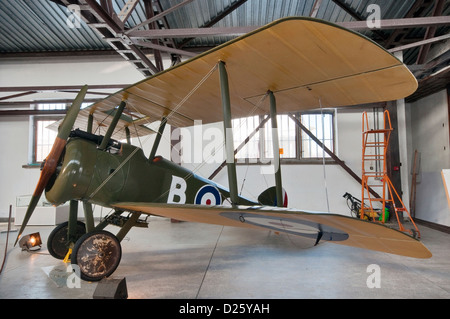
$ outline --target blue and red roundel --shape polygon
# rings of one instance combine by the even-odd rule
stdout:
[[[211,185],[205,185],[199,189],[195,197],[195,204],[202,205],[221,205],[222,202],[220,193],[217,188]]]

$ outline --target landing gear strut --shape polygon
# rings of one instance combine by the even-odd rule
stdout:
[[[123,211],[118,210],[106,217],[96,226],[93,225],[92,209],[89,205],[85,205],[85,211],[86,225],[82,222],[76,220],[77,216],[77,209],[78,205],[76,201],[71,201],[71,213],[69,217],[69,221],[58,225],[50,234],[47,244],[50,254],[57,259],[64,259],[64,262],[68,262],[79,267],[81,279],[88,281],[98,281],[111,275],[117,268],[121,260],[122,252],[120,242],[132,227],[147,227],[148,223],[144,220],[139,220],[141,213],[129,213],[128,216],[122,216]],[[119,232],[115,235],[103,229],[108,225],[112,225],[120,227]]]

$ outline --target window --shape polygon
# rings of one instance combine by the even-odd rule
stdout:
[[[31,117],[31,122],[33,126],[32,130],[32,136],[31,140],[34,142],[30,145],[31,149],[29,156],[29,160],[30,164],[37,164],[42,162],[48,155],[54,143],[57,134],[57,130],[56,126],[50,128],[55,122],[60,120],[65,116],[57,115],[36,115]],[[66,110],[70,105],[63,103],[42,103],[38,104],[32,105],[36,110]],[[86,102],[81,104],[81,109],[85,108],[92,103]]]
[[[61,119],[61,116],[33,116],[32,122],[34,126],[33,137],[33,150],[31,158],[32,163],[39,163],[43,161],[48,155],[52,147],[54,142],[57,135],[57,131],[52,129],[48,128],[48,126]],[[66,109],[66,103],[46,103],[44,104],[38,104],[34,107],[39,110],[62,110]]]
[[[278,134],[280,153],[280,158],[297,158],[296,133],[297,127],[294,121],[287,115],[277,115]],[[270,119],[265,126],[265,147],[264,145],[265,153],[265,158],[273,158],[272,128],[272,124]]]
[[[333,123],[333,113],[317,113],[315,114],[301,114],[301,123],[325,145],[329,149],[334,152]],[[301,146],[302,152],[302,158],[330,158],[330,157],[309,135],[304,132],[301,132],[302,140]]]
[[[253,116],[251,117],[237,119],[233,120],[232,124],[233,128],[234,147],[236,148],[251,134],[256,130],[260,123],[260,116]],[[236,157],[238,159],[253,159],[256,163],[256,161],[260,156],[260,134],[255,134],[244,146],[242,149],[237,152]]]
[[[50,151],[58,132],[48,129],[47,127],[55,122],[54,120],[36,120],[36,133],[35,156],[35,162],[42,162],[46,158]]]
[[[233,130],[235,147],[238,147],[252,132],[254,135],[248,142],[236,155],[237,163],[269,163],[268,159],[273,158],[272,133],[272,125],[270,119],[255,133],[256,129],[265,118],[261,116],[254,116],[246,118],[238,119],[233,120]],[[330,158],[312,138],[297,126],[294,120],[288,115],[277,115],[278,132],[280,151],[280,158],[285,161],[313,161],[317,159]],[[297,113],[293,116],[300,120],[302,124],[330,150],[334,151],[334,112],[327,111],[322,113]]]

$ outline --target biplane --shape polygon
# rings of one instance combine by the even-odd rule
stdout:
[[[70,213],[68,221],[57,226],[49,236],[47,244],[49,251],[56,259],[68,259],[79,266],[82,279],[95,281],[111,275],[119,265],[122,253],[120,242],[132,227],[146,226],[144,216],[155,215],[186,221],[268,230],[306,237],[315,243],[328,242],[417,258],[429,258],[432,254],[419,240],[407,234],[380,224],[337,214],[310,212],[287,207],[282,184],[279,159],[274,161],[275,185],[264,192],[256,199],[248,199],[238,195],[232,132],[225,137],[228,188],[223,187],[156,154],[166,123],[176,127],[191,127],[196,119],[206,123],[223,122],[224,131],[231,131],[231,119],[266,113],[271,119],[275,159],[279,157],[276,114],[311,109],[347,106],[401,99],[417,90],[417,81],[404,64],[381,47],[362,35],[321,20],[301,17],[290,17],[276,21],[123,89],[81,110],[80,106],[88,88],[82,88],[59,126],[57,138],[41,169],[41,174],[19,232],[18,240],[24,230],[42,193],[55,206],[70,201]],[[145,156],[143,150],[129,142],[130,138],[153,133],[143,124],[157,120],[161,122],[149,157]],[[92,204],[111,208],[114,212],[94,224]],[[85,222],[77,221],[78,202],[83,203]],[[105,135],[93,134],[99,122],[108,127]],[[105,230],[106,225],[119,226],[117,235]],[[142,116],[136,119],[124,114],[124,110]],[[229,80],[239,89],[230,94]]]

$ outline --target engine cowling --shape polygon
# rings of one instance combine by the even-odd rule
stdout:
[[[69,200],[76,199],[80,199],[84,197],[88,189],[94,174],[96,159],[96,144],[82,139],[77,138],[69,140],[66,146],[65,153],[60,164],[62,166],[55,171],[54,182],[48,185],[45,195],[48,201],[57,206]]]

